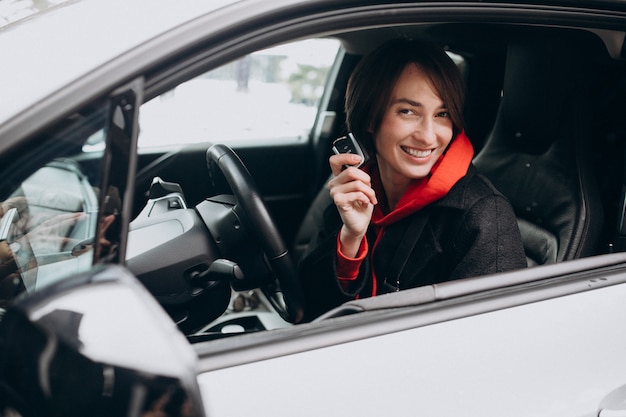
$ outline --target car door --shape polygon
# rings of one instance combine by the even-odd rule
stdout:
[[[581,260],[535,272],[547,278],[544,284],[530,284],[488,292],[469,294],[413,308],[385,309],[329,319],[263,335],[252,335],[216,344],[205,343],[194,346],[200,358],[198,379],[208,415],[244,416],[259,411],[264,415],[281,416],[355,415],[364,416],[394,415],[403,416],[598,416],[621,415],[624,411],[625,360],[626,340],[618,329],[626,311],[623,300],[626,295],[625,256],[621,254],[594,261]],[[434,286],[443,297],[459,284]],[[497,276],[498,280],[519,279],[529,271]],[[466,283],[484,289],[489,277]],[[555,272],[559,278],[548,279]]]
[[[244,416],[253,413],[277,416],[403,415],[570,416],[613,416],[623,414],[626,366],[623,359],[626,343],[618,325],[625,312],[623,300],[626,295],[626,255],[616,254],[592,260],[580,260],[542,268],[543,283],[529,282],[528,270],[417,290],[435,293],[439,300],[412,307],[380,307],[348,316],[337,311],[335,317],[286,329],[243,335],[189,346],[148,292],[124,269],[113,266],[97,268],[14,304],[0,322],[0,379],[0,409],[9,416],[62,410],[65,415],[79,415],[97,410],[96,415],[127,414],[128,409],[150,412],[169,410],[170,415]],[[503,289],[501,280],[512,285]]]

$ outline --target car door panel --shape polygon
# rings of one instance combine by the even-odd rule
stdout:
[[[201,356],[203,372],[198,377],[208,415],[244,416],[261,409],[265,415],[282,416],[354,415],[365,416],[399,415],[449,416],[453,415],[488,416],[597,416],[598,407],[605,397],[626,382],[626,366],[622,359],[626,346],[626,339],[619,330],[618,318],[626,314],[624,272],[615,281],[621,283],[564,296],[526,303],[522,293],[486,300],[468,300],[432,308],[420,313],[426,324],[373,337],[359,336],[359,329],[351,325],[347,343],[336,343],[331,332],[321,332],[313,325],[312,331],[294,334],[308,349],[287,349],[283,341],[272,358],[220,368],[219,362],[226,356]],[[239,361],[254,358],[255,351],[237,351]],[[246,392],[246,402],[232,402],[237,392]],[[588,280],[589,287],[611,278],[595,277]],[[397,325],[399,317],[382,319],[384,323]],[[418,314],[404,319],[417,321]],[[556,289],[546,288],[546,294]]]

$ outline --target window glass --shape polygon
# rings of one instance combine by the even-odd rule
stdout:
[[[309,39],[256,52],[188,81],[144,104],[140,112],[140,126],[139,147],[145,147],[206,142],[217,142],[242,145],[247,144],[298,141],[307,138],[313,124],[329,71],[339,48],[339,42],[327,39]]]
[[[96,233],[99,194],[98,187],[101,181],[102,151],[95,150],[104,137],[106,112],[101,109],[87,114],[75,115],[63,122],[63,126],[55,131],[40,138],[39,144],[21,153],[20,159],[4,169],[2,174],[6,181],[1,187],[0,220],[0,307],[4,307],[16,296],[24,292],[36,291],[65,277],[88,270],[92,266],[94,242]]]

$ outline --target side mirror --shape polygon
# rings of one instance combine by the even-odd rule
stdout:
[[[176,416],[204,416],[196,375],[196,354],[170,318],[149,293],[126,269],[118,266],[98,266],[88,273],[65,280],[20,299],[7,310],[0,323],[0,415],[39,416],[145,416],[149,415]]]

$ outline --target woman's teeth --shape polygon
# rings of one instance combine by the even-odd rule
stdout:
[[[432,149],[426,150],[418,150],[401,146],[401,149],[408,154],[415,157],[421,158],[429,156],[433,151]]]

